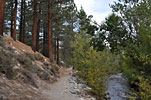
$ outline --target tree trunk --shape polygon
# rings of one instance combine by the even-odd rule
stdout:
[[[25,43],[25,39],[26,27],[26,22],[25,24],[26,19],[25,21],[26,15],[26,10],[25,12],[26,8],[26,1],[24,0],[24,4],[23,15],[23,41],[21,42]]]
[[[15,0],[15,7],[14,12],[15,10],[14,15],[14,28],[12,36],[12,37],[16,42],[16,26],[17,14],[17,7],[18,3],[17,0]]]
[[[34,17],[33,26],[33,30],[32,39],[33,47],[34,53],[36,50],[36,41],[37,27],[37,0],[34,0],[34,15],[33,13]]]
[[[60,54],[59,49],[59,39],[57,37],[57,63],[60,67],[60,60],[59,57],[60,59],[59,52]]]
[[[52,47],[52,21],[51,23],[52,19],[52,0],[49,0],[49,7],[50,5],[49,10],[49,58],[50,62],[53,62]]]
[[[36,45],[36,51],[39,51],[39,40],[40,28],[40,18],[38,21],[38,26],[37,33],[37,37],[36,42],[37,40]]]
[[[57,46],[56,42],[56,38],[55,37],[54,49],[54,60],[56,61],[57,56],[56,58],[57,50],[56,44]]]
[[[23,39],[23,0],[21,0],[21,9],[20,22],[20,28],[19,37],[19,41],[21,41],[22,43]]]
[[[45,53],[47,53],[46,46],[47,42],[46,38],[48,37],[46,37],[47,31],[46,25],[47,26],[46,22],[44,22],[43,27],[43,55],[45,56],[49,55]]]
[[[3,35],[3,31],[4,19],[5,6],[5,0],[1,0],[0,5],[0,35]]]
[[[15,0],[11,0],[11,26],[10,33],[11,31],[11,36],[12,38],[13,30],[13,23],[14,19],[13,21],[14,12],[13,14],[14,11],[13,6],[14,2],[13,1]]]
[[[38,23],[37,36],[37,41],[36,50],[39,51],[39,42],[40,32],[40,28],[41,20],[39,18]],[[39,6],[39,14],[41,14],[41,6]]]

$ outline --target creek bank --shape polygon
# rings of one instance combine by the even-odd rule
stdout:
[[[78,98],[79,96],[79,100],[97,100],[86,92],[89,90],[90,90],[92,89],[85,84],[78,81],[81,81],[78,77],[77,78],[73,72],[70,72],[70,79],[69,77],[68,81],[70,84],[68,88],[69,91],[68,92],[73,94],[77,96]]]

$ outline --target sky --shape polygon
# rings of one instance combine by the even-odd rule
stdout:
[[[93,15],[93,21],[94,19],[97,23],[101,24],[99,23],[102,23],[102,21],[104,21],[107,16],[112,12],[112,10],[109,6],[109,4],[113,4],[113,1],[118,1],[116,0],[74,0],[77,6],[78,10],[81,8],[81,5],[87,14],[88,15]]]

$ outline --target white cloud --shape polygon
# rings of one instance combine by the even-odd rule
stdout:
[[[78,10],[81,8],[81,5],[87,14],[88,15],[93,15],[93,19],[97,21],[98,23],[102,23],[100,22],[104,21],[105,17],[106,17],[110,14],[112,9],[109,7],[109,4],[114,3],[112,2],[116,0],[74,0],[77,6]]]

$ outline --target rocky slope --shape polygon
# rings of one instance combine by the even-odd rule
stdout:
[[[59,67],[56,65],[50,63],[47,58],[41,55],[40,53],[32,51],[31,47],[28,46],[18,41],[15,41],[11,38],[6,38],[0,37],[0,100],[47,100],[42,95],[41,91],[45,86],[47,89],[47,85],[56,81],[59,76]]]
[[[30,46],[28,46],[18,41],[15,41],[11,38],[6,38],[0,37],[0,100],[97,100],[91,96],[86,92],[91,89],[86,85],[84,83],[80,82],[81,80],[72,72],[72,68],[62,68],[57,66],[57,65],[50,63],[48,59],[37,52],[33,52]]]

